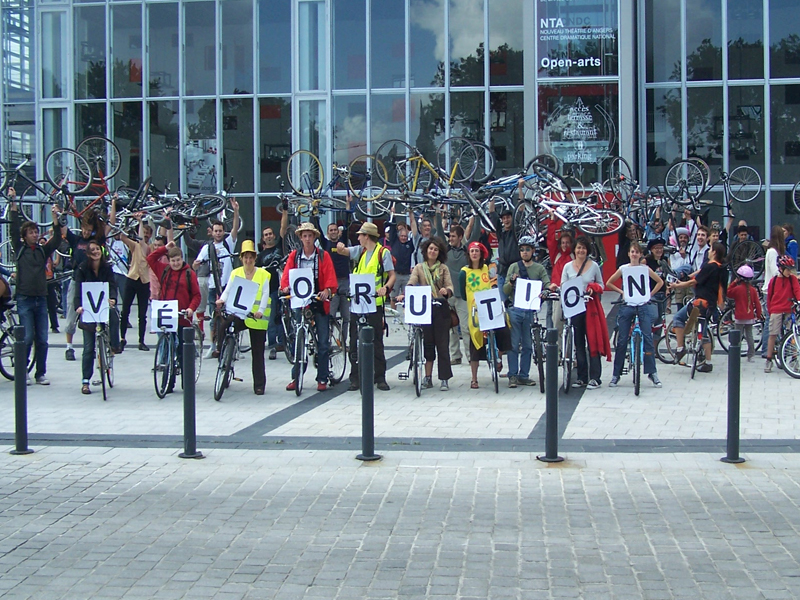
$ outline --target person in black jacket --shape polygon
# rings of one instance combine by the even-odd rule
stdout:
[[[35,382],[40,385],[50,385],[45,376],[48,347],[48,320],[47,299],[48,293],[46,271],[47,261],[58,247],[61,241],[61,225],[58,218],[60,210],[54,204],[52,210],[54,234],[46,244],[39,245],[40,231],[38,225],[31,221],[22,222],[15,200],[17,195],[12,187],[6,190],[10,201],[11,221],[11,232],[20,231],[19,236],[12,234],[12,245],[16,256],[17,272],[16,295],[18,315],[21,323],[25,329],[26,353],[29,357],[31,348],[35,342]],[[32,383],[29,377],[28,384]]]
[[[73,284],[76,286],[75,309],[78,319],[82,321],[83,308],[82,304],[83,294],[83,283],[106,282],[109,286],[109,321],[107,325],[109,332],[110,344],[112,348],[117,348],[119,344],[119,318],[115,307],[117,294],[117,287],[113,270],[108,264],[102,252],[102,248],[99,242],[93,239],[89,241],[86,251],[86,259],[75,271]],[[92,393],[89,386],[94,368],[96,343],[96,323],[82,323],[79,326],[83,332],[82,377],[82,394],[88,394]]]

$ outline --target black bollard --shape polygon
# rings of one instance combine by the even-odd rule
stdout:
[[[741,366],[741,340],[742,334],[741,330],[732,329],[729,333],[728,368],[728,409],[727,432],[727,455],[721,459],[722,462],[738,464],[746,461],[739,456],[740,440],[740,388]]]
[[[187,459],[201,459],[206,458],[196,448],[196,419],[195,350],[194,327],[185,327],[182,332],[183,340],[182,366],[183,380],[184,418],[184,452],[180,453],[179,457]]]
[[[547,330],[546,342],[546,419],[545,456],[537,456],[538,460],[545,462],[563,462],[563,457],[558,456],[558,377],[558,347],[557,343],[558,331],[552,328]]]
[[[24,327],[18,324],[14,329],[14,345],[13,349],[14,363],[15,409],[15,449],[9,452],[13,455],[23,455],[35,452],[28,448],[27,397],[27,354],[24,339]]]
[[[362,453],[355,458],[362,461],[376,461],[383,457],[374,453],[374,329],[370,326],[364,326],[359,333],[359,350],[358,354],[360,383],[362,399]]]

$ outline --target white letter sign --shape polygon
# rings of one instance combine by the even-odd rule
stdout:
[[[350,284],[350,311],[354,314],[366,314],[375,313],[377,309],[375,296],[376,290],[375,274],[351,274],[349,278]]]
[[[309,304],[314,294],[313,268],[296,268],[289,271],[289,283],[291,299],[290,304],[291,308],[296,309],[301,308]]]
[[[561,300],[563,317],[566,319],[582,313],[586,311],[586,306],[583,300],[584,280],[580,277],[579,276],[562,283],[561,290]]]
[[[623,295],[625,303],[633,306],[637,306],[645,304],[650,301],[650,288],[649,284],[650,276],[648,266],[629,266],[621,268],[622,276],[622,283]]]
[[[259,287],[258,283],[237,276],[233,280],[231,288],[226,301],[226,310],[230,313],[240,318],[244,319],[255,303]]]
[[[514,307],[516,308],[535,311],[539,311],[541,306],[541,300],[540,296],[542,291],[543,282],[539,280],[533,280],[516,278],[515,285]]]
[[[405,299],[404,320],[406,324],[429,325],[432,323],[432,290],[430,286],[405,286]]]
[[[109,319],[109,284],[106,282],[84,282],[81,286],[83,311],[81,317],[82,323],[108,323]]]
[[[166,301],[154,300],[151,303],[151,316],[150,321],[151,327],[150,331],[153,333],[166,332],[178,332],[178,325],[179,309],[177,300],[170,300]]]
[[[500,329],[506,326],[505,316],[505,312],[501,298],[499,288],[491,289],[474,293],[474,298],[477,309],[479,325],[481,331],[487,331],[493,329]]]

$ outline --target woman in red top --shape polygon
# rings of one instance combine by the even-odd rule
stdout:
[[[769,331],[766,365],[764,370],[767,374],[772,371],[772,359],[777,338],[780,335],[785,318],[793,311],[792,299],[800,301],[800,283],[793,273],[795,262],[791,256],[784,255],[777,258],[778,274],[769,283],[767,295],[767,308],[770,316]]]
[[[186,318],[180,317],[179,322],[179,327],[190,327],[193,315],[200,303],[200,292],[196,274],[183,259],[181,250],[172,241],[165,246],[159,247],[147,255],[146,259],[149,266],[160,282],[159,300],[177,300],[179,309],[187,313]],[[165,265],[160,259],[165,254],[169,260]],[[181,334],[178,340],[182,340]]]
[[[747,265],[742,265],[737,271],[737,277],[729,286],[727,290],[727,296],[735,301],[734,314],[734,328],[743,332],[748,344],[748,362],[754,362],[755,346],[752,332],[754,322],[763,320],[761,304],[756,288],[750,284],[754,275],[753,269]]]

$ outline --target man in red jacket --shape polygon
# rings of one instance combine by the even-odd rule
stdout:
[[[302,243],[302,248],[291,252],[288,256],[286,266],[282,274],[280,288],[283,295],[289,294],[289,271],[295,268],[311,268],[315,274],[314,289],[317,300],[312,302],[317,339],[317,391],[323,391],[327,389],[329,373],[329,326],[330,298],[338,289],[338,280],[330,254],[315,246],[315,242],[320,233],[311,223],[303,223],[294,231]],[[296,361],[292,371],[292,380],[286,387],[286,391],[295,391],[300,362]],[[293,318],[298,319],[301,311],[295,310]]]

